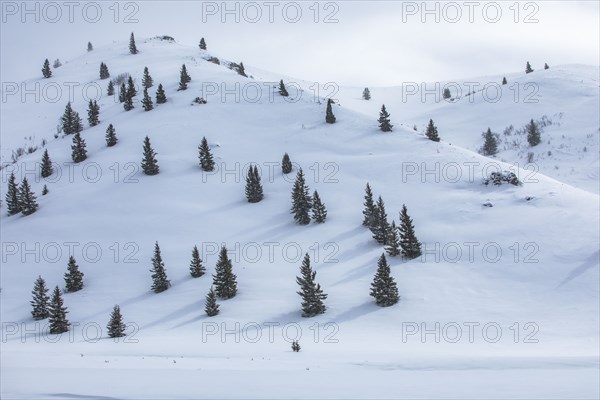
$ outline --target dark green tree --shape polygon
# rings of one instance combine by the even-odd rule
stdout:
[[[245,68],[242,61],[240,63],[237,69],[238,74],[242,76],[247,77],[247,74],[245,72]]]
[[[372,282],[370,295],[375,298],[376,303],[378,306],[385,307],[391,306],[397,303],[400,299],[397,286],[395,281],[391,275],[391,271],[386,259],[385,254],[382,254],[378,262],[377,271]]]
[[[72,103],[68,102],[63,115],[61,118],[62,129],[64,133],[68,135],[75,133],[76,125],[77,125],[75,120],[76,118],[76,114],[72,108],[71,104]]]
[[[180,73],[180,79],[178,91],[185,90],[187,90],[188,86],[187,85],[190,81],[191,83],[191,78],[187,72],[187,69],[185,64],[183,64]]]
[[[282,159],[282,172],[283,174],[287,174],[291,172],[293,167],[290,159],[288,154],[286,153],[285,153]]]
[[[63,333],[69,331],[70,323],[67,318],[68,313],[67,308],[64,304],[62,297],[61,292],[58,286],[56,286],[53,292],[49,308],[50,313],[49,318],[49,330],[51,334],[58,334]]]
[[[44,185],[41,193],[42,195],[43,196],[44,196],[49,193],[49,191],[47,187],[47,185]]]
[[[78,133],[82,131],[83,129],[83,124],[78,112],[74,112],[73,121],[73,128],[72,126],[73,133]]]
[[[362,98],[365,100],[370,100],[371,98],[370,90],[367,88],[366,87],[363,91]]]
[[[22,182],[19,188],[18,200],[20,205],[21,213],[25,216],[32,214],[37,211],[38,205],[36,201],[36,197],[34,193],[31,189],[29,185],[26,176]]]
[[[309,189],[305,182],[304,174],[301,168],[300,168],[297,174],[292,193],[292,205],[291,212],[294,216],[294,219],[298,224],[303,225],[309,224],[311,219],[309,213],[312,207],[312,200],[309,194]]]
[[[106,131],[106,137],[105,135],[107,147],[111,147],[117,144],[118,140],[117,135],[116,137],[116,132],[112,124],[109,124],[109,125]]]
[[[371,230],[373,234],[373,238],[380,244],[387,245],[390,237],[390,230],[391,230],[386,211],[384,202],[381,196],[379,196],[376,206],[375,212],[373,216]]]
[[[103,62],[101,62],[100,66],[99,75],[100,79],[106,79],[110,77],[110,74],[107,65]]]
[[[546,70],[550,68],[546,62],[544,65],[544,69]]]
[[[81,138],[79,131],[73,136],[73,143],[71,147],[72,151],[72,160],[75,164],[83,161],[87,159],[87,153],[85,140]]]
[[[152,99],[151,98],[148,94],[148,92],[147,88],[144,88],[142,103],[142,104],[144,111],[149,111],[153,109],[154,108]]]
[[[125,111],[129,111],[133,109],[134,107],[133,100],[134,98],[137,94],[137,90],[135,89],[135,85],[131,76],[128,78],[128,82],[127,89],[125,95],[125,99],[123,103]]]
[[[326,219],[327,215],[327,211],[325,205],[321,200],[319,194],[315,189],[312,199],[313,199],[312,218],[314,222],[319,223],[324,223]]]
[[[444,88],[443,93],[443,99],[451,99],[452,96],[449,88]]]
[[[21,204],[19,197],[19,188],[16,182],[16,178],[13,171],[8,180],[8,186],[6,194],[6,200],[8,215],[14,215],[19,213],[22,211]]]
[[[507,84],[507,80],[506,77],[503,77],[502,81],[502,85],[506,85]]]
[[[125,332],[126,330],[126,325],[123,321],[123,318],[120,309],[119,305],[115,305],[111,313],[109,321],[107,325],[108,336],[111,338],[117,338],[126,336]]]
[[[365,198],[364,196],[365,202],[363,203],[364,207],[363,214],[363,221],[361,225],[371,227],[373,224],[373,219],[376,212],[376,206],[373,198],[373,194],[369,183],[367,183],[365,191]]]
[[[327,294],[324,293],[319,284],[315,282],[316,275],[316,271],[313,271],[310,265],[310,257],[308,253],[306,253],[300,269],[301,276],[295,278],[297,283],[300,287],[300,291],[296,292],[301,296],[302,300],[301,304],[303,317],[313,317],[325,313],[326,307],[323,301],[327,298]]]
[[[215,292],[213,287],[211,286],[210,290],[206,297],[205,304],[205,312],[209,318],[218,315],[219,313],[219,306],[217,302],[217,296]]]
[[[48,153],[48,149],[45,149],[42,157],[41,164],[41,176],[44,178],[48,177],[52,175],[54,171],[52,163]]]
[[[130,53],[133,54],[137,54],[138,52],[135,41],[134,35],[133,31],[130,36],[129,49]]]
[[[404,257],[410,260],[421,256],[421,244],[418,240],[415,233],[413,222],[408,214],[406,206],[403,205],[400,215],[400,224],[399,228],[401,250]]]
[[[526,65],[526,74],[528,74],[534,71],[531,66],[529,62],[527,62]]]
[[[36,320],[42,320],[48,318],[50,314],[49,307],[49,300],[50,300],[44,279],[40,275],[34,283],[34,287],[32,291],[33,298],[30,303],[32,307],[32,312],[31,310],[32,317]]]
[[[425,134],[428,139],[435,142],[439,142],[440,140],[438,133],[437,127],[434,124],[432,119],[430,119],[429,123],[426,130]]]
[[[528,144],[532,147],[536,146],[541,143],[541,133],[536,123],[532,118],[530,122],[526,127],[527,137]]]
[[[156,158],[156,154],[151,145],[150,140],[147,135],[144,140],[143,149],[143,157],[141,165],[143,172],[147,175],[157,175],[159,172],[159,168],[158,163]]]
[[[280,80],[279,87],[279,94],[284,97],[285,97],[289,96],[288,92],[283,81],[284,80]]]
[[[110,81],[109,82],[107,88],[107,95],[109,96],[113,96],[114,94],[114,84],[112,80]]]
[[[122,82],[120,86],[119,97],[119,101],[122,103],[124,103],[127,97],[127,91],[126,86],[124,82]]]
[[[206,43],[204,38],[201,38],[201,39],[199,43],[199,48],[202,50],[207,50],[207,48]]]
[[[87,47],[87,51],[89,52],[93,51],[93,46],[91,42],[88,42]]]
[[[68,269],[64,276],[65,282],[65,288],[66,292],[76,292],[82,289],[84,285],[83,280],[84,274],[80,271],[76,261],[73,256],[69,256]]]
[[[205,274],[206,270],[202,263],[202,259],[200,258],[200,254],[198,249],[195,245],[192,252],[192,259],[190,263],[190,273],[192,277],[197,278],[202,276]]]
[[[142,87],[147,89],[153,86],[153,80],[149,73],[148,67],[145,67],[143,72],[142,83]]]
[[[166,290],[171,286],[170,282],[167,277],[164,263],[162,259],[161,253],[158,242],[155,242],[154,254],[151,261],[152,263],[152,268],[151,270],[153,283],[151,289],[156,293],[160,293]]]
[[[391,132],[393,127],[390,122],[390,115],[387,111],[384,104],[382,106],[379,117],[378,121],[380,130],[384,132]]]
[[[214,166],[215,164],[207,141],[204,136],[199,147],[199,158],[200,166],[203,171],[210,172],[214,170]]]
[[[250,166],[247,174],[245,192],[247,199],[248,203],[255,203],[259,202],[264,198],[260,175],[259,174],[257,166]]]
[[[167,100],[165,92],[163,88],[162,84],[159,84],[157,89],[156,96],[156,103],[159,104],[163,104],[167,102]]]
[[[237,277],[233,272],[232,263],[228,256],[226,247],[224,245],[221,249],[215,269],[215,275],[213,275],[213,284],[215,288],[216,295],[220,298],[225,299],[229,299],[235,297],[237,293]]]
[[[496,136],[492,133],[490,128],[488,128],[488,129],[483,135],[484,139],[484,143],[482,149],[482,154],[487,156],[491,156],[497,154],[498,150],[497,145],[497,141]]]
[[[388,256],[393,257],[398,256],[401,252],[400,240],[399,236],[399,232],[396,226],[395,221],[392,221],[389,234],[388,243],[385,249]]]
[[[326,117],[326,123],[331,124],[335,123],[336,122],[336,118],[334,114],[333,115],[332,107],[333,101],[330,99],[327,100]]]
[[[49,60],[47,59],[45,59],[42,70],[43,76],[45,78],[49,78],[52,76],[52,72],[50,66]]]
[[[100,110],[99,106],[95,100],[94,101],[90,100],[88,106],[88,122],[91,128],[92,127],[97,125],[100,123],[99,116]]]

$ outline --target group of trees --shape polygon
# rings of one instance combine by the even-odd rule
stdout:
[[[20,185],[17,185],[14,173],[11,174],[8,180],[8,186],[6,196],[7,212],[9,216],[20,213],[25,216],[33,214],[38,208],[37,200],[34,192],[32,191],[30,186],[26,177],[24,177]]]
[[[498,143],[499,141],[497,135],[492,132],[489,127],[488,130],[482,134],[484,139],[484,143],[481,148],[480,153],[487,156],[492,156],[498,153]],[[532,118],[529,123],[525,127],[525,132],[527,135],[527,140],[528,144],[532,147],[536,146],[541,143],[541,133],[540,129],[535,121]]]
[[[292,191],[292,203],[291,212],[294,216],[294,219],[298,224],[303,225],[309,224],[311,220],[311,209],[312,211],[312,219],[317,223],[324,223],[327,216],[327,211],[325,205],[321,200],[316,189],[314,192],[312,197],[309,193],[309,188],[306,184],[302,169],[300,168],[297,174],[295,182]]]
[[[526,74],[528,74],[534,72],[534,70],[533,70],[531,65],[528,60],[526,64],[526,68],[525,70]],[[546,62],[544,65],[544,69],[546,70],[550,68],[548,64]]]

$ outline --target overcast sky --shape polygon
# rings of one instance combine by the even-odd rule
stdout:
[[[598,1],[547,1],[525,2],[505,1],[410,2],[390,1],[381,2],[339,1],[316,3],[312,1],[203,2],[197,1],[73,2],[71,7],[63,0],[54,2],[28,2],[25,10],[21,1],[2,1],[1,42],[1,81],[14,81],[38,76],[44,58],[67,60],[85,52],[87,42],[91,41],[96,47],[109,45],[116,40],[127,40],[132,30],[139,39],[160,34],[172,35],[179,43],[194,45],[204,36],[210,50],[227,59],[290,76],[322,83],[331,81],[342,85],[365,86],[390,86],[409,81],[434,81],[492,75],[522,71],[527,60],[536,68],[542,68],[544,61],[551,65],[578,63],[599,66],[600,28]]]

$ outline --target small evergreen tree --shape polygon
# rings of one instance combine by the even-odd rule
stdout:
[[[379,243],[384,245],[384,246],[388,244],[390,236],[390,230],[391,230],[386,211],[384,202],[381,196],[379,196],[376,206],[375,212],[373,216],[371,230],[373,234],[373,238]]]
[[[247,74],[245,72],[245,68],[242,61],[240,63],[237,70],[238,74],[242,76],[247,77]]]
[[[301,348],[298,341],[293,341],[291,346],[293,351],[295,352],[299,352]]]
[[[333,101],[330,99],[327,100],[326,117],[325,119],[327,124],[332,124],[336,122],[336,118],[332,110],[332,105]]]
[[[541,133],[537,125],[533,119],[531,119],[530,123],[526,125],[527,138],[528,144],[532,147],[536,146],[541,143]]]
[[[545,63],[544,68],[546,70],[548,70],[550,68],[547,63]]]
[[[386,252],[389,256],[394,257],[400,254],[401,252],[399,233],[394,220],[392,222],[390,228],[388,242],[387,246],[385,248]]]
[[[526,65],[526,74],[528,74],[534,71],[531,66],[529,62],[527,62]]]
[[[443,99],[447,99],[445,100],[452,98],[451,93],[449,88],[444,88],[443,93]]]
[[[282,172],[283,174],[287,174],[291,172],[293,167],[290,159],[288,154],[286,153],[285,153],[282,159]]]
[[[250,167],[247,174],[245,192],[247,199],[248,203],[255,203],[260,202],[264,198],[262,185],[260,176],[257,167],[258,166]]]
[[[29,185],[26,176],[22,182],[19,188],[18,200],[20,205],[21,213],[25,216],[32,214],[37,211],[38,205],[36,201],[36,197],[34,193],[31,189]]]
[[[87,47],[87,51],[89,52],[93,51],[93,46],[91,42],[88,42]]]
[[[124,103],[127,97],[127,90],[124,82],[122,82],[120,86],[119,97],[119,101],[122,103]]]
[[[6,194],[6,200],[8,215],[14,215],[20,213],[22,210],[21,203],[19,199],[19,190],[14,172],[12,172],[8,180],[8,186]]]
[[[376,303],[378,306],[385,307],[391,306],[399,302],[399,296],[397,286],[395,281],[391,275],[391,271],[386,259],[385,254],[382,254],[378,262],[377,271],[372,282],[370,295],[375,298]]]
[[[155,242],[154,254],[152,258],[152,268],[151,270],[153,283],[151,289],[156,293],[160,293],[166,290],[171,286],[170,282],[167,278],[165,267],[162,258],[161,253],[158,242]]]
[[[315,190],[313,195],[313,199],[312,218],[316,223],[324,223],[326,219],[327,215],[327,211],[325,205],[321,200],[319,195],[317,191]]]
[[[365,100],[370,100],[371,98],[370,90],[367,88],[366,87],[363,91],[362,98]]]
[[[159,173],[159,168],[158,163],[156,158],[156,154],[151,145],[150,140],[147,135],[144,140],[143,149],[143,158],[141,164],[143,172],[147,175],[155,175]]]
[[[49,301],[48,290],[46,287],[44,279],[40,275],[34,283],[34,287],[32,291],[33,298],[30,303],[32,307],[32,312],[31,310],[32,317],[36,320],[42,320],[48,318],[50,314],[49,307]]]
[[[305,182],[304,174],[301,168],[300,168],[297,174],[292,193],[292,204],[291,213],[294,214],[294,219],[298,224],[303,225],[309,224],[311,219],[309,213],[312,207],[312,200],[309,194],[309,189]]]
[[[66,292],[76,292],[82,289],[84,285],[83,282],[83,278],[84,274],[79,271],[79,267],[76,262],[73,256],[69,256],[68,271],[64,274]]]
[[[280,80],[279,87],[279,94],[284,97],[285,97],[289,96],[288,92],[283,81],[284,80]]]
[[[233,272],[232,263],[227,254],[227,250],[224,245],[221,249],[215,269],[215,275],[213,275],[213,284],[215,288],[216,295],[220,298],[225,299],[229,299],[235,297],[237,293],[237,277]]]
[[[490,128],[488,128],[488,130],[483,134],[484,138],[484,144],[482,148],[482,151],[483,155],[490,156],[497,154],[498,151],[497,146],[497,141],[496,136],[492,133]]]
[[[75,133],[75,113],[73,110],[70,102],[68,102],[63,115],[61,118],[62,129],[64,133],[68,135]]]
[[[100,123],[99,118],[99,113],[100,111],[99,106],[95,100],[94,101],[90,100],[89,102],[88,109],[88,122],[91,128],[92,127],[97,125]]]
[[[41,164],[41,177],[46,178],[52,175],[54,171],[51,160],[49,156],[48,151],[46,148],[45,150],[42,157]]]
[[[375,203],[373,199],[373,194],[369,183],[367,183],[365,191],[365,198],[364,196],[365,201],[363,204],[365,207],[363,211],[363,221],[361,225],[371,227],[373,224],[373,219],[376,212],[376,208]]]
[[[116,137],[116,132],[112,124],[109,124],[109,125],[106,131],[106,137],[105,135],[107,147],[111,147],[117,144],[118,140],[117,135]]]
[[[106,79],[110,77],[110,74],[107,65],[103,62],[102,61],[100,65],[99,76],[101,80]]]
[[[125,94],[124,107],[125,111],[129,111],[133,109],[134,108],[133,99],[137,94],[137,92],[135,88],[135,85],[131,76],[128,78],[128,82],[127,89]]]
[[[114,84],[112,80],[110,81],[109,81],[107,89],[107,95],[109,96],[113,96],[114,94]]]
[[[47,185],[44,185],[41,193],[42,195],[43,196],[44,196],[49,193],[49,191],[47,187]]]
[[[180,73],[180,79],[178,91],[185,90],[188,88],[187,83],[191,82],[191,77],[188,75],[186,66],[187,65],[183,64]]]
[[[119,305],[115,305],[111,313],[109,321],[107,325],[108,336],[111,338],[117,338],[125,336],[126,325],[123,320]]]
[[[43,76],[45,78],[49,78],[52,76],[52,72],[50,68],[49,60],[47,59],[45,59],[42,70]]]
[[[302,317],[313,317],[325,313],[326,307],[323,302],[328,296],[324,293],[319,284],[315,282],[316,275],[316,271],[313,271],[310,265],[310,257],[308,253],[306,253],[300,269],[301,276],[295,278],[297,283],[300,287],[300,291],[296,292],[302,297]]]
[[[71,147],[72,151],[72,160],[75,164],[83,161],[87,159],[87,153],[85,140],[81,138],[80,134],[78,131],[73,138],[73,143]]]
[[[147,89],[153,86],[153,80],[149,73],[148,67],[144,67],[143,75],[142,80],[142,87]]]
[[[400,215],[400,227],[399,225],[400,244],[403,256],[408,259],[413,259],[421,256],[421,244],[416,237],[413,222],[408,214],[406,206],[403,205]]]
[[[384,132],[391,132],[393,127],[390,122],[390,115],[387,111],[384,104],[382,106],[379,117],[378,121],[380,130]]]
[[[192,259],[190,263],[190,273],[192,277],[196,278],[200,277],[204,275],[206,270],[202,263],[202,259],[200,257],[199,251],[197,247],[198,246],[194,246],[192,253]]]
[[[199,43],[199,48],[202,50],[207,50],[206,43],[204,38],[201,38],[200,42]]]
[[[130,36],[129,50],[131,54],[137,54],[138,52],[135,41],[134,35],[133,31]]]
[[[199,156],[200,166],[203,171],[210,172],[214,170],[214,166],[215,164],[207,141],[204,136],[199,147]]]
[[[53,292],[49,308],[50,313],[49,318],[49,330],[51,334],[58,334],[63,333],[69,331],[70,323],[67,318],[68,313],[67,308],[64,304],[59,287],[57,285]]]
[[[73,128],[72,126],[73,133],[78,133],[82,131],[83,129],[83,124],[78,112],[74,112],[73,119]]]
[[[165,92],[163,88],[162,84],[159,84],[157,89],[156,96],[156,103],[159,104],[163,104],[167,102],[167,100]]]
[[[502,81],[502,85],[506,85],[507,84],[507,80],[506,77],[503,77]]]
[[[144,88],[142,103],[142,104],[144,111],[149,111],[153,109],[153,103],[151,98],[148,94],[148,92],[147,88]]]
[[[435,142],[439,142],[440,140],[438,133],[437,127],[436,127],[433,122],[431,118],[430,120],[425,134],[428,139]]]
[[[218,315],[219,313],[219,306],[217,302],[217,296],[212,286],[211,286],[210,290],[206,297],[205,304],[205,312],[208,317],[212,317]]]

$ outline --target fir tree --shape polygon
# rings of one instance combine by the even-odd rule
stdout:
[[[199,147],[199,158],[200,166],[203,171],[210,172],[214,170],[214,166],[215,164],[207,141],[204,136]]]
[[[32,292],[33,298],[30,303],[32,307],[32,312],[31,310],[32,317],[36,320],[42,320],[48,318],[50,314],[49,309],[49,301],[48,290],[46,287],[44,279],[40,275],[34,283],[34,287]]]
[[[54,171],[52,163],[47,150],[46,148],[45,150],[42,157],[41,164],[41,177],[46,178],[52,175]]]
[[[366,87],[363,91],[362,98],[365,100],[370,100],[371,98],[370,90],[367,88]]]
[[[199,48],[202,50],[207,50],[206,43],[204,38],[201,38],[200,42],[199,43]]]
[[[237,285],[236,276],[233,272],[232,263],[227,254],[227,250],[224,245],[221,249],[215,269],[215,275],[213,275],[213,284],[215,288],[216,295],[220,298],[225,299],[229,299],[235,297],[237,293]]]
[[[190,273],[192,277],[197,278],[203,276],[205,273],[205,268],[202,264],[202,260],[200,257],[199,251],[197,247],[198,246],[194,246],[192,253],[192,259],[190,263]]]
[[[309,224],[311,219],[309,213],[312,207],[312,200],[309,194],[309,189],[305,182],[304,174],[301,168],[300,168],[297,174],[292,193],[292,204],[291,213],[294,214],[294,219],[298,224],[303,225]]]
[[[49,193],[49,191],[47,187],[47,185],[44,185],[41,193],[42,195],[43,196],[44,196]]]
[[[133,54],[137,54],[138,52],[135,42],[134,33],[132,32],[130,36],[129,49],[130,53]]]
[[[294,352],[299,352],[301,348],[298,341],[293,341],[291,347]]]
[[[120,86],[119,96],[119,100],[121,103],[125,102],[125,101],[127,97],[127,90],[124,82],[122,82]]]
[[[247,77],[247,74],[245,72],[245,68],[242,61],[240,63],[237,70],[238,74],[242,76]]]
[[[113,96],[114,94],[114,84],[112,80],[110,80],[107,89],[107,95],[109,96]]]
[[[393,127],[390,122],[390,115],[387,111],[384,104],[382,106],[379,117],[378,121],[380,130],[384,132],[391,132]]]
[[[156,96],[156,103],[159,104],[163,104],[167,102],[167,100],[165,92],[163,88],[162,84],[159,84],[157,89]]]
[[[398,289],[395,281],[391,275],[391,271],[386,259],[385,254],[382,254],[378,262],[377,271],[372,282],[371,287],[370,295],[375,298],[376,303],[378,306],[385,307],[391,306],[399,302],[399,298]]]
[[[73,145],[71,146],[72,152],[72,159],[74,163],[78,163],[83,161],[87,159],[87,153],[85,140],[81,138],[80,134],[78,131],[73,138]]]
[[[326,113],[326,117],[325,119],[327,124],[332,124],[336,122],[336,118],[333,113],[332,109],[332,105],[333,101],[330,99],[328,99],[327,102]]]
[[[506,85],[507,84],[507,80],[506,77],[503,77],[502,81],[502,85]]]
[[[72,126],[73,133],[78,133],[82,131],[83,129],[83,124],[78,112],[74,112],[73,119],[73,128]]]
[[[144,88],[142,103],[142,104],[144,111],[149,111],[153,109],[153,103],[151,98],[148,94],[147,88]]]
[[[53,292],[49,308],[50,315],[49,316],[49,330],[51,334],[58,334],[63,333],[69,331],[70,323],[67,318],[68,313],[67,308],[64,304],[59,287],[57,285]]]
[[[219,313],[219,306],[217,302],[217,296],[212,286],[211,286],[210,290],[206,297],[205,304],[205,312],[208,317],[212,317],[218,315]]]
[[[187,83],[191,82],[191,77],[188,75],[186,66],[183,63],[180,73],[180,79],[178,91],[185,90],[188,88]]]
[[[88,122],[91,128],[92,127],[97,125],[100,123],[99,118],[99,106],[95,100],[94,101],[90,100],[89,102],[88,109]]]
[[[433,122],[431,118],[430,120],[426,130],[425,134],[428,139],[435,142],[439,142],[440,140],[438,133],[437,127],[436,127]]]
[[[537,125],[533,119],[531,119],[530,123],[526,125],[527,138],[528,144],[532,147],[536,146],[541,143],[541,133]]]
[[[292,164],[288,154],[286,153],[285,153],[282,159],[282,172],[283,174],[287,174],[291,172],[293,167],[292,168]]]
[[[451,93],[449,88],[445,88],[443,91],[443,99],[451,99]]]
[[[123,320],[119,305],[115,305],[111,313],[109,321],[107,325],[108,336],[111,338],[117,338],[125,336],[126,325]]]
[[[93,51],[93,46],[91,42],[88,42],[87,47],[87,51],[89,52]]]
[[[145,67],[143,72],[142,83],[142,87],[146,88],[147,89],[153,86],[153,80],[149,73],[148,67]]]
[[[159,167],[157,161],[155,152],[151,146],[150,140],[147,135],[144,140],[143,149],[143,157],[141,165],[143,172],[147,175],[155,175],[159,173]]]
[[[112,124],[109,124],[109,125],[106,131],[106,137],[105,135],[107,147],[111,147],[117,144],[118,140],[117,135],[116,137],[116,132]]]
[[[99,75],[100,79],[106,79],[110,77],[110,74],[107,65],[103,62],[101,62],[100,66]]]
[[[321,200],[319,195],[317,191],[315,190],[313,195],[313,199],[312,218],[316,223],[324,223],[326,219],[327,215],[327,211],[325,205]]]
[[[22,209],[21,207],[21,203],[19,199],[19,190],[14,173],[12,172],[9,178],[8,182],[8,186],[6,196],[6,200],[8,215],[14,215],[20,213]]]
[[[369,183],[367,183],[365,191],[365,198],[364,196],[365,202],[363,203],[364,207],[363,214],[363,221],[361,225],[371,227],[373,224],[373,219],[376,212],[376,208],[375,203],[373,199],[373,194]]]
[[[531,66],[529,62],[527,62],[526,65],[526,74],[528,74],[534,71]]]
[[[135,88],[135,85],[131,76],[128,79],[128,83],[126,93],[125,91],[124,107],[125,111],[129,111],[133,109],[134,108],[133,99],[137,94],[137,92]]]
[[[497,141],[496,136],[492,133],[490,128],[488,128],[488,129],[484,134],[484,144],[482,148],[482,151],[483,155],[490,156],[494,155],[498,152],[497,145]]]
[[[82,289],[84,285],[83,282],[83,278],[84,274],[79,271],[79,267],[76,262],[73,256],[69,256],[68,271],[64,274],[66,292],[76,292]]]
[[[284,97],[288,97],[289,95],[284,83],[283,80],[280,80],[279,87],[279,94]]]
[[[421,244],[418,240],[415,234],[413,222],[409,216],[405,205],[403,205],[400,215],[400,224],[399,228],[400,240],[400,244],[403,256],[408,259],[413,259],[421,256]]]
[[[326,307],[323,302],[328,296],[324,293],[319,284],[315,282],[316,271],[313,271],[310,265],[310,258],[308,253],[306,253],[300,269],[301,276],[296,278],[297,285],[300,285],[300,291],[296,292],[302,297],[302,317],[311,317],[325,313]]]
[[[20,205],[21,213],[25,216],[32,214],[37,211],[38,205],[36,201],[36,197],[34,193],[31,189],[29,185],[26,176],[22,182],[19,188],[18,200]]]
[[[43,76],[45,78],[49,78],[52,76],[52,72],[50,68],[49,60],[47,59],[45,59],[42,70]]]
[[[381,196],[379,196],[376,206],[372,221],[371,230],[373,234],[373,238],[380,244],[387,245],[390,237],[390,227],[387,214],[385,209],[385,205],[383,200]]]
[[[61,118],[62,129],[64,133],[68,135],[75,133],[76,125],[76,114],[72,108],[71,104],[72,103],[68,102],[63,115]]]
[[[392,221],[390,228],[388,242],[387,246],[385,248],[386,252],[389,256],[394,257],[401,253],[401,248],[400,243],[399,232],[396,226],[395,221]]]
[[[248,203],[256,203],[261,201],[264,198],[260,175],[259,174],[258,169],[255,165],[254,167],[250,166],[247,174],[245,192],[247,199]]]
[[[550,68],[546,62],[544,65],[544,69],[547,70]]]
[[[159,293],[165,291],[171,286],[170,282],[167,278],[164,263],[162,259],[160,249],[157,241],[155,244],[154,254],[152,258],[152,270],[151,268],[153,284],[151,288],[155,293]]]

